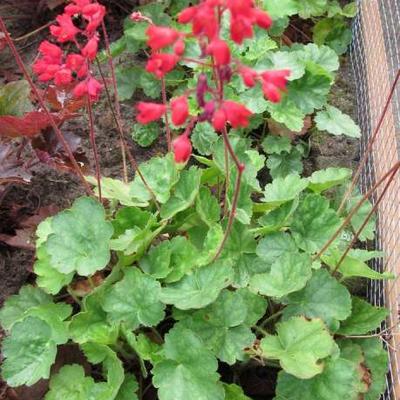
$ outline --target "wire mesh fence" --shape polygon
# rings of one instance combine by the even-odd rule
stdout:
[[[400,66],[400,0],[358,0],[359,11],[354,23],[354,37],[351,53],[351,57],[357,89],[357,108],[358,120],[363,133],[361,144],[361,156],[365,153],[370,138],[378,124]],[[376,249],[384,251],[386,257],[373,261],[373,267],[380,272],[387,271],[396,274],[396,279],[389,281],[372,281],[368,289],[369,300],[375,305],[388,307],[391,315],[381,329],[388,348],[389,368],[386,393],[381,398],[387,400],[400,399],[400,338],[399,334],[400,288],[400,174],[397,174],[394,182],[378,208]],[[360,181],[360,188],[364,193],[400,159],[400,85],[397,86],[371,153],[365,166]],[[380,193],[379,189],[371,201],[375,202]]]

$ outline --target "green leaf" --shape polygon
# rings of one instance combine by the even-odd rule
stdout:
[[[275,359],[279,360],[282,367],[287,373],[301,379],[309,379],[321,373],[324,369],[324,363],[319,361],[332,354],[335,348],[335,342],[320,319],[308,320],[302,317],[296,317],[284,322],[278,323],[276,327],[277,335],[273,336],[267,336],[261,340],[261,348],[263,356],[268,359]]]
[[[270,155],[267,160],[266,164],[270,171],[270,175],[271,175],[273,179],[286,177],[288,175],[299,174],[303,171],[302,154],[297,148],[293,147],[290,153],[274,154]]]
[[[327,5],[327,0],[300,0],[302,1],[298,1],[298,12],[301,18],[306,19],[313,17],[320,16],[325,13]]]
[[[210,351],[205,348],[203,343],[196,334],[189,330],[173,328],[166,336],[164,348],[165,352],[166,360],[159,363],[152,369],[154,386],[158,388],[158,393],[160,400],[185,400],[189,399],[204,400],[223,400],[225,395],[224,388],[219,382],[219,376],[216,372],[218,366],[217,361]]]
[[[274,19],[295,15],[298,11],[298,5],[296,0],[263,0],[263,7],[270,15]]]
[[[341,221],[334,210],[329,207],[329,201],[320,195],[314,194],[308,194],[305,198],[295,212],[291,229],[294,238],[298,246],[310,254],[315,253],[329,240],[340,225]]]
[[[56,343],[52,340],[52,328],[44,321],[35,317],[27,317],[21,322],[16,323],[12,328],[9,336],[4,339],[3,344],[2,351],[5,358],[2,368],[2,376],[9,386],[14,387],[25,385],[32,385],[43,378],[47,379],[50,373],[50,369],[55,360],[57,349]]]
[[[272,135],[268,135],[262,142],[262,146],[264,150],[267,154],[280,154],[283,152],[289,153],[290,152],[292,147],[290,139],[287,137],[276,136]]]
[[[325,44],[332,48],[335,52],[339,55],[345,54],[351,42],[352,38],[352,33],[350,28],[347,22],[343,20],[343,18],[339,16],[339,17],[321,19],[312,29],[313,33],[313,40],[317,45],[321,45]]]
[[[36,255],[37,259],[34,265],[34,271],[37,276],[36,281],[37,285],[41,288],[46,292],[53,295],[58,294],[63,287],[67,285],[73,280],[74,273],[64,274],[58,271],[52,266],[50,256],[48,255],[44,246],[40,246],[42,247],[37,248]]]
[[[82,366],[74,364],[75,365],[64,365],[57,374],[52,377],[50,381],[50,391],[45,395],[45,400],[87,400],[93,398],[95,383],[93,378],[89,376],[85,377],[85,372]]]
[[[262,55],[259,55],[257,59],[258,61],[255,67],[255,69],[260,71],[271,70],[288,69],[290,72],[289,81],[300,79],[305,73],[305,64],[300,60],[295,52],[282,51],[278,51],[267,55],[267,57],[261,59]]]
[[[388,356],[387,351],[383,348],[383,344],[379,338],[367,338],[357,341],[357,342],[362,348],[364,355],[366,367],[370,370],[372,377],[372,382],[368,392],[365,395],[365,400],[374,400],[378,399],[380,395],[384,393],[386,386],[386,377],[388,369]]]
[[[264,195],[263,202],[267,205],[272,209],[279,207],[283,204],[291,201],[298,197],[299,195],[309,184],[307,180],[302,178],[296,174],[289,174],[288,176],[275,178],[271,184],[267,184],[264,191]]]
[[[306,63],[311,61],[319,65],[327,71],[330,72],[334,72],[338,70],[340,66],[339,59],[338,55],[336,54],[334,50],[327,46],[319,46],[313,43],[310,43],[306,45],[297,45],[293,46],[298,57],[300,59],[306,64]]]
[[[349,137],[356,138],[361,138],[361,131],[358,125],[353,121],[351,117],[343,113],[335,107],[327,105],[324,110],[319,111],[316,115],[315,120],[317,128],[322,131],[327,131],[332,134],[337,135],[345,135]]]
[[[287,253],[283,253],[271,266],[270,272],[254,275],[250,281],[250,289],[263,295],[274,297],[281,297],[293,292],[297,291],[303,288],[311,277],[312,272],[311,267],[311,260],[309,255],[292,252]]]
[[[276,103],[268,102],[267,107],[272,119],[280,123],[285,125],[288,129],[292,131],[299,132],[303,129],[304,125],[304,120],[306,116],[304,112],[292,101],[290,96],[285,96],[280,103]]]
[[[115,344],[118,337],[118,328],[117,324],[110,325],[107,320],[107,314],[100,305],[104,297],[105,286],[100,287],[102,288],[85,297],[84,304],[81,312],[74,315],[71,320],[69,327],[70,334],[74,342],[81,344],[89,342],[104,344]]]
[[[250,398],[245,395],[241,387],[235,384],[224,384],[225,392],[225,400],[250,400]]]
[[[152,190],[157,200],[162,204],[167,202],[170,196],[170,192],[173,186],[177,183],[179,176],[175,162],[174,162],[171,153],[165,157],[154,157],[144,163],[140,164],[140,170],[148,185]],[[152,197],[149,191],[144,184],[141,178],[136,174],[133,182],[131,185],[130,193],[137,198],[144,201],[148,201],[152,199]]]
[[[123,333],[128,343],[141,359],[145,360],[150,361],[153,365],[165,359],[163,355],[163,347],[149,339],[146,335],[141,333],[136,335],[129,330],[122,326]]]
[[[299,199],[297,199],[284,204],[273,210],[268,212],[260,218],[258,219],[258,223],[262,226],[259,228],[255,228],[253,231],[261,235],[265,235],[270,233],[275,232],[286,226],[290,224],[290,219],[292,215],[296,209],[299,203]],[[264,204],[259,204],[262,206]]]
[[[139,389],[139,385],[136,378],[134,374],[126,374],[123,384],[122,384],[117,396],[114,400],[138,400],[138,397],[136,393]]]
[[[317,193],[319,193],[329,189],[335,186],[342,184],[347,181],[351,178],[352,172],[349,168],[337,168],[331,167],[323,170],[315,171],[308,180],[309,180],[309,189]]]
[[[320,109],[326,104],[331,85],[331,79],[321,67],[308,65],[305,74],[301,79],[289,83],[289,92],[288,96],[293,103],[305,114],[309,114],[313,113],[315,109]]]
[[[139,79],[139,85],[142,89],[144,93],[144,94],[152,99],[156,99],[160,97],[161,95],[161,85],[160,80],[156,79],[153,74],[144,71],[140,74]]]
[[[136,329],[140,326],[150,326],[157,325],[164,317],[164,305],[159,301],[161,288],[160,284],[153,278],[144,274],[138,268],[130,268],[125,270],[124,278],[119,282],[115,284],[106,292],[102,302],[102,307],[108,314],[108,319],[111,323],[116,322],[123,322],[132,330]]]
[[[170,219],[179,212],[184,210],[191,206],[194,202],[199,190],[201,176],[202,172],[199,168],[193,166],[188,170],[184,170],[181,174],[180,179],[177,184],[172,195],[166,203],[161,207],[160,216],[164,219]]]
[[[298,253],[298,248],[290,234],[285,232],[274,232],[259,241],[256,251],[256,254],[266,263],[272,265],[278,259],[286,253]]]
[[[351,313],[351,297],[346,287],[342,285],[325,270],[321,269],[314,272],[312,277],[307,283],[304,289],[295,293],[290,294],[284,299],[284,303],[288,305],[284,310],[284,317],[287,319],[296,315],[302,315],[308,318],[321,318],[332,330],[337,330],[340,321],[345,320]]]
[[[30,309],[43,305],[52,303],[52,298],[40,289],[29,285],[22,287],[17,295],[10,296],[5,302],[0,312],[0,322],[3,329],[10,330],[14,323],[23,318]]]
[[[106,177],[102,177],[100,182],[102,191],[102,197],[111,200],[116,200],[121,204],[125,206],[137,206],[142,207],[147,205],[147,203],[139,199],[135,199],[133,195],[130,194],[130,186],[119,179],[115,179]],[[98,194],[98,183],[96,177],[86,177],[87,181],[95,186],[95,194]]]
[[[204,309],[198,311],[179,322],[179,325],[184,328],[190,329],[198,335],[204,342],[207,348],[211,350],[220,360],[232,365],[238,360],[244,360],[244,349],[252,345],[256,337],[252,332],[249,326],[244,325],[247,313],[247,306],[244,300],[238,292],[232,292],[224,290],[213,304]]]
[[[111,224],[105,220],[105,212],[103,206],[93,199],[88,197],[84,197],[76,200],[71,208],[60,213],[52,218],[52,224],[53,233],[49,235],[44,246],[51,259],[52,266],[60,272],[67,274],[76,271],[79,275],[88,276],[105,267],[108,263],[110,259],[110,247],[109,242],[113,233],[113,229]]]
[[[220,206],[216,197],[212,195],[211,191],[206,187],[201,187],[198,196],[196,200],[196,211],[204,223],[211,227],[214,223],[218,222],[220,218],[221,210]]]
[[[211,124],[207,122],[197,123],[195,127],[192,132],[191,137],[192,143],[195,149],[202,155],[208,155],[212,154],[213,150],[213,145],[218,141],[218,136]]]
[[[394,279],[394,275],[392,273],[386,272],[381,273],[372,269],[364,262],[349,255],[347,255],[341,263],[338,270],[343,276],[343,278],[358,277],[362,277],[370,279],[380,280],[385,279]],[[336,267],[343,253],[337,249],[333,248],[329,248],[329,253],[325,253],[321,258],[323,262],[329,266],[333,271]]]
[[[260,86],[255,86],[254,88],[244,91],[246,92],[241,93],[239,97],[239,101],[243,104],[245,104],[248,109],[253,113],[257,114],[265,112],[267,109],[268,102],[265,100],[264,95]]]
[[[202,308],[215,301],[222,289],[230,285],[232,278],[232,267],[227,263],[221,261],[217,261],[207,266],[196,269],[191,275],[186,275],[183,279],[176,283],[167,286],[162,289],[161,297],[161,301],[167,304],[172,304],[179,309],[185,310],[195,308]]]
[[[352,313],[341,325],[338,333],[344,335],[361,335],[366,334],[378,328],[388,315],[388,310],[385,308],[374,307],[368,302],[357,297],[352,297]]]
[[[96,383],[95,390],[93,397],[97,400],[102,400],[115,399],[124,380],[124,369],[122,363],[114,351],[107,346],[94,343],[87,343],[80,346],[89,362],[93,364],[97,364],[102,363],[104,372],[107,372],[106,378],[108,382],[102,382]]]
[[[142,147],[148,147],[153,144],[156,139],[160,136],[161,130],[160,125],[154,122],[146,125],[138,124],[134,124],[133,128],[131,132],[132,139]]]
[[[22,116],[28,112],[33,111],[33,107],[30,99],[30,95],[31,89],[29,83],[25,80],[20,80],[18,81],[10,82],[0,87],[0,115],[5,115]]]
[[[336,358],[327,362],[324,371],[320,374],[311,379],[299,379],[282,371],[278,376],[278,383],[275,400],[344,400],[358,400],[358,390],[359,379],[358,372],[351,361],[341,358]]]
[[[172,270],[171,263],[171,255],[172,251],[169,241],[164,241],[156,246],[151,248],[149,252],[140,260],[140,266],[143,271],[157,279],[161,279],[167,277]]]
[[[119,98],[122,101],[131,99],[137,87],[138,81],[138,76],[140,76],[141,70],[137,67],[117,67],[116,70],[117,86]]]
[[[199,260],[196,257],[197,252],[196,249],[191,242],[184,237],[179,236],[174,238],[170,241],[171,251],[171,263],[170,265],[171,271],[165,279],[165,283],[171,283],[179,281],[184,276],[188,273],[197,265]]]
[[[351,220],[351,226],[356,233],[362,226],[371,212],[373,207],[369,200],[366,200],[352,217]],[[372,215],[363,229],[359,235],[359,240],[364,241],[369,240],[373,240],[375,236],[375,232],[376,224],[377,219],[375,214]],[[350,199],[348,201],[346,205],[346,210],[349,215],[352,210],[361,200],[364,196],[358,195],[359,196],[354,196]]]

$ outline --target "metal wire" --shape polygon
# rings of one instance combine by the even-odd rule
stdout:
[[[364,155],[367,144],[386,101],[388,93],[400,66],[400,0],[358,0],[358,14],[353,23],[353,41],[350,54],[356,86],[357,116],[362,132],[360,151]],[[385,251],[385,259],[375,259],[370,265],[379,272],[390,271],[399,276],[400,272],[400,179],[397,175],[396,183],[384,203],[379,207],[377,219],[377,236],[374,244],[376,249]],[[370,188],[388,165],[393,165],[400,157],[400,88],[398,87],[393,98],[389,114],[386,118],[373,150],[360,178],[360,189],[364,193]],[[390,319],[381,327],[381,331],[389,327],[399,327],[400,296],[400,279],[391,282],[373,281],[368,286],[368,296],[371,303],[377,306],[386,306],[390,311]],[[399,339],[392,339],[388,354],[388,369],[386,391],[382,396],[382,400],[400,399],[400,352]]]

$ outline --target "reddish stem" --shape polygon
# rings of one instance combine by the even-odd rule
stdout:
[[[26,68],[23,61],[18,52],[12,40],[2,17],[0,15],[0,30],[4,33],[6,41],[20,69],[31,88],[31,89],[50,122],[53,129],[58,139],[62,145],[75,171],[80,179],[86,190],[87,194],[92,195],[93,193],[80,168],[76,160],[70,147],[64,137],[62,133],[57,125],[53,116],[47,108],[43,99],[35,85]]]
[[[317,255],[313,256],[313,261],[319,258],[330,246],[334,241],[339,236],[342,231],[350,222],[352,218],[361,207],[364,203],[375,191],[393,172],[399,168],[400,162],[397,162],[388,172],[384,174],[384,176],[380,178],[378,182],[376,182],[374,186],[368,191],[350,212],[342,224],[333,235],[322,248]]]
[[[165,113],[165,120],[166,128],[167,140],[168,152],[172,152],[172,140],[171,131],[169,123],[168,113]],[[168,105],[167,101],[166,86],[165,77],[162,77],[161,80],[162,102],[166,107]]]
[[[336,266],[332,273],[333,276],[338,270],[351,249],[357,241],[361,233],[367,224],[370,219],[375,213],[379,205],[380,204],[399,170],[400,165],[398,162],[397,168],[393,170],[393,171],[381,194],[373,207],[368,214],[360,228],[356,232],[351,242],[347,247],[345,252],[343,253]]]
[[[92,103],[91,99],[89,95],[87,95],[87,107],[89,123],[89,132],[90,140],[93,151],[95,163],[96,178],[97,180],[99,201],[102,202],[101,176],[100,167],[99,161],[98,150],[95,138],[95,133],[93,113]]]
[[[235,189],[233,198],[232,203],[231,210],[226,228],[223,239],[213,259],[213,261],[217,260],[221,254],[224,248],[226,242],[230,234],[233,224],[235,216],[240,192],[241,182],[242,177],[245,167],[240,161],[236,155],[229,140],[228,135],[226,128],[222,132],[223,139],[226,147],[236,166],[238,174],[235,185]]]
[[[385,105],[373,134],[369,139],[367,148],[363,157],[349,187],[348,188],[345,193],[341,203],[338,209],[338,214],[342,211],[347,200],[353,191],[356,185],[360,175],[367,161],[369,156],[372,151],[373,145],[375,141],[383,123],[387,112],[389,108],[390,104],[395,92],[396,87],[400,77],[400,68],[397,73],[396,77],[393,83],[388,97],[386,101]]]
[[[128,180],[128,176],[126,158],[126,149],[125,142],[123,138],[124,137],[122,129],[122,125],[121,121],[122,121],[118,92],[116,75],[110,48],[110,43],[104,20],[102,22],[102,29],[104,38],[109,67],[110,69],[113,87],[114,93],[114,105],[118,122],[117,123],[117,127],[119,132],[120,138],[120,144],[121,152],[123,163],[123,173],[124,181],[127,182]],[[99,70],[101,70],[99,61],[96,58]],[[103,79],[104,85],[107,86],[105,79]]]

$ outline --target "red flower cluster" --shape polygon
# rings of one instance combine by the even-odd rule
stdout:
[[[252,69],[247,67],[241,67],[239,71],[243,81],[247,87],[254,87],[257,81],[261,82],[264,94],[267,99],[274,103],[279,103],[281,100],[281,92],[285,90],[287,85],[287,80],[290,75],[290,70],[283,70],[267,71],[259,73]]]
[[[240,44],[246,39],[253,37],[255,25],[263,29],[270,29],[272,22],[270,16],[264,11],[256,7],[255,0],[203,0],[197,5],[186,8],[178,16],[178,23],[192,25],[192,34],[183,34],[173,28],[156,26],[148,18],[137,12],[131,15],[132,21],[145,21],[150,24],[146,32],[148,39],[147,43],[152,52],[145,69],[160,79],[173,70],[183,55],[185,48],[184,40],[186,36],[197,36],[201,52],[201,58],[212,57],[212,63],[208,64],[199,60],[200,65],[209,66],[213,71],[212,77],[217,81],[214,89],[209,85],[206,73],[200,74],[195,92],[198,107],[201,111],[195,120],[199,123],[205,121],[211,122],[215,130],[219,132],[223,131],[228,123],[232,128],[247,127],[252,112],[240,103],[224,99],[223,85],[231,80],[232,76],[235,72],[239,73],[247,87],[253,87],[259,82],[266,98],[275,104],[281,100],[282,93],[286,88],[290,70],[285,70],[258,72],[241,64],[236,60],[232,61],[232,56],[228,43],[220,37],[221,25],[221,17],[224,12],[230,12],[230,36],[233,41]],[[187,95],[172,100],[170,104],[140,103],[137,107],[138,114],[137,121],[145,124],[158,119],[170,111],[172,120],[175,126],[180,126],[186,123],[189,115]],[[177,162],[187,161],[192,149],[189,137],[190,131],[194,125],[188,124],[186,132],[173,142],[173,148]],[[195,91],[188,89],[188,94]]]
[[[230,10],[231,18],[230,32],[232,40],[241,45],[244,39],[253,37],[253,26],[256,25],[264,29],[269,29],[272,24],[272,20],[268,14],[256,7],[254,0],[205,0],[198,5],[187,8],[179,14],[178,21],[183,24],[192,23],[192,31],[195,36],[203,35],[208,37],[211,42],[216,38],[220,29],[219,15],[226,10]]]
[[[58,46],[47,41],[42,42],[39,48],[41,56],[33,65],[33,71],[37,74],[40,81],[45,82],[54,80],[55,86],[63,86],[71,84],[75,79],[79,80],[73,91],[76,97],[81,97],[87,95],[93,100],[97,100],[101,92],[102,86],[96,79],[92,77],[89,67],[91,62],[96,58],[99,38],[97,32],[98,27],[102,24],[106,12],[105,7],[90,0],[72,0],[72,2],[65,7],[64,13],[56,18],[57,24],[50,26],[50,32],[58,43],[73,42],[79,49],[81,53],[73,53],[69,54],[64,57],[63,50]],[[78,18],[81,17],[86,23],[85,29],[81,30],[74,25],[73,18]],[[77,37],[78,33],[87,39],[84,46],[79,45]]]

